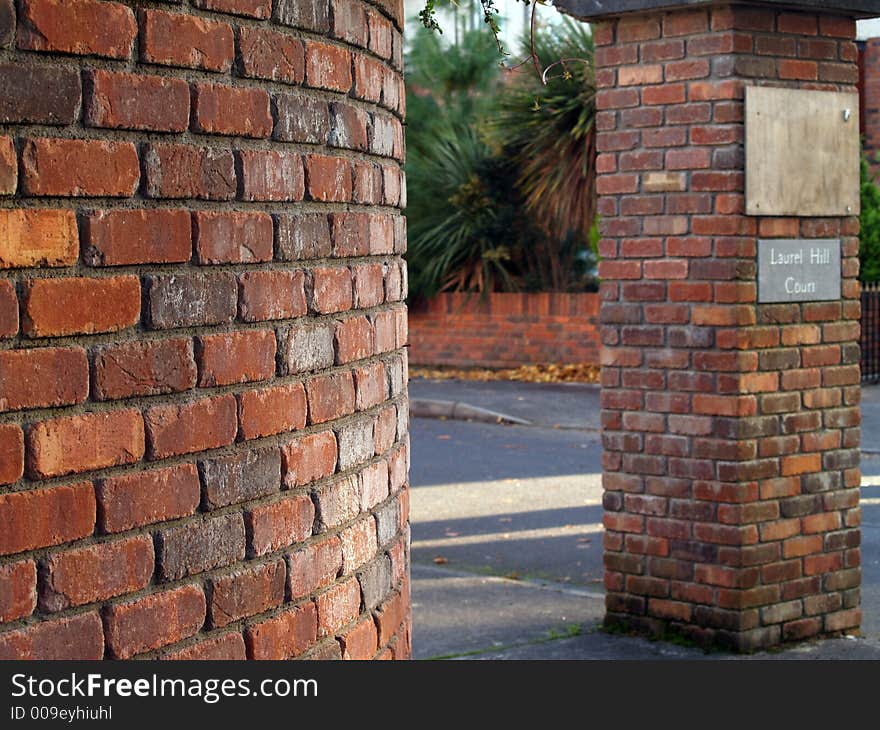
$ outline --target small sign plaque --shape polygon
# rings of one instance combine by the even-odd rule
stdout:
[[[841,295],[841,243],[839,239],[772,239],[758,241],[758,303],[837,300]]]

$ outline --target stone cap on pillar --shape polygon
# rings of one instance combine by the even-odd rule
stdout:
[[[583,20],[587,20],[618,16],[628,13],[661,10],[677,10],[700,6],[730,4],[721,0],[554,0],[554,4],[560,11]],[[748,3],[761,6],[778,8],[782,10],[810,10],[859,18],[880,17],[880,9],[878,0],[758,0]]]

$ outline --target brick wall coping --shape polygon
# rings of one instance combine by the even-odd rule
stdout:
[[[718,0],[555,0],[554,5],[562,12],[581,19],[592,19],[615,16],[633,12],[656,10],[669,10],[700,6],[727,4]],[[880,8],[875,0],[776,0],[760,0],[752,4],[774,7],[781,9],[797,9],[801,10],[820,9],[826,12],[833,12],[860,18],[880,17]]]

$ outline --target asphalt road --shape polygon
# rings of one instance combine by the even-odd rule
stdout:
[[[461,421],[414,418],[411,423],[412,542],[414,622],[413,641],[415,658],[448,657],[473,658],[688,658],[704,656],[699,650],[602,634],[596,630],[604,611],[602,577],[601,445],[598,424],[598,391],[595,387],[509,383],[443,383],[413,381],[410,397],[456,400],[531,420],[535,426],[511,426]],[[784,651],[773,658],[880,658],[880,388],[865,388],[864,425],[877,424],[866,439],[877,451],[863,456],[863,634],[869,641],[833,641]]]

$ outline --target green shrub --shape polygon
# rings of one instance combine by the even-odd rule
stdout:
[[[590,233],[594,218],[592,121],[594,114],[591,64],[579,64],[575,74],[564,74],[544,88],[531,69],[503,75],[491,36],[479,31],[465,34],[459,45],[446,45],[438,36],[424,32],[417,33],[407,59],[408,151],[407,163],[410,291],[414,297],[428,297],[442,290],[486,292],[519,290],[572,291],[595,288],[595,236]],[[539,34],[540,51],[547,58],[557,58],[561,48],[591,60],[591,39],[572,24],[563,31],[549,30]]]
[[[875,282],[880,281],[880,189],[872,177],[868,161],[863,159],[861,165],[861,212],[860,219],[861,225],[859,255],[860,261],[860,279],[864,282]]]

